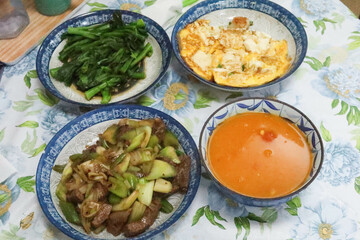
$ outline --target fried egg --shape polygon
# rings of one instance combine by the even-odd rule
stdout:
[[[251,23],[246,17],[235,17],[227,27],[215,26],[211,26],[208,20],[201,19],[187,25],[184,29],[180,31],[178,36],[180,49],[180,54],[191,69],[200,76],[209,81],[215,81],[217,84],[236,87],[243,87],[258,86],[273,80],[285,74],[290,65],[290,59],[288,56],[288,49],[286,40],[274,40],[268,34],[258,31],[249,30]]]

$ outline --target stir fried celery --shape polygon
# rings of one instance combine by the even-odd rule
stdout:
[[[111,96],[135,84],[137,80],[146,78],[143,61],[146,57],[150,57],[153,52],[151,44],[145,42],[148,35],[144,21],[140,19],[129,24],[124,24],[120,12],[115,12],[111,21],[102,24],[79,27],[69,27],[66,33],[62,35],[62,39],[67,41],[59,55],[59,59],[63,64],[61,67],[50,69],[50,75],[57,80],[64,83],[66,86],[75,85],[77,89],[85,93],[85,98],[89,100],[98,95],[102,97],[101,104],[106,104],[111,100]]]
[[[97,234],[106,228],[110,233],[117,235],[124,231],[125,236],[132,236],[130,224],[143,227],[144,232],[149,226],[140,224],[151,216],[157,216],[159,210],[165,213],[173,212],[173,206],[165,198],[179,191],[183,193],[186,191],[189,179],[190,161],[183,151],[176,136],[167,129],[163,121],[159,119],[151,119],[138,121],[127,119],[121,119],[118,124],[111,125],[100,135],[96,144],[89,146],[81,153],[70,155],[67,165],[55,165],[53,169],[63,174],[56,190],[56,194],[60,202],[60,207],[66,219],[72,223],[82,225],[87,233],[93,232]],[[125,222],[118,227],[119,218]],[[80,29],[81,34],[85,34],[85,29]],[[157,209],[155,214],[148,213]],[[157,203],[159,207],[153,207]]]

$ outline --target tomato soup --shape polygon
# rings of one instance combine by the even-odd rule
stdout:
[[[298,189],[305,181],[309,175],[312,165],[312,158],[310,148],[304,135],[297,126],[278,116],[265,113],[243,113],[230,117],[216,127],[209,140],[207,153],[211,170],[219,181],[228,188],[238,193],[248,196],[262,198],[272,198],[286,195]]]

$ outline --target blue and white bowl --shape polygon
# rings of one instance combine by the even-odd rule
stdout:
[[[266,87],[278,83],[293,74],[303,61],[307,50],[307,36],[303,26],[295,16],[283,7],[267,0],[209,0],[199,3],[191,8],[181,16],[175,25],[173,30],[171,39],[172,43],[172,47],[176,57],[180,63],[186,70],[200,81],[212,87],[222,90],[234,92],[241,92],[254,90]],[[280,40],[285,39],[288,44],[288,54],[291,59],[291,64],[287,72],[282,76],[274,80],[259,86],[249,87],[238,87],[224,86],[204,79],[193,71],[186,63],[180,55],[179,46],[177,35],[187,25],[199,19],[203,19],[210,20],[210,24],[221,26],[227,26],[230,21],[237,16],[243,16],[253,21],[253,25],[251,29],[263,32],[268,34],[274,39]]]
[[[132,105],[113,105],[91,111],[71,121],[58,132],[52,139],[47,146],[38,164],[36,176],[36,190],[39,203],[44,213],[51,223],[68,236],[74,239],[84,239],[88,240],[93,239],[125,239],[122,235],[115,237],[111,234],[105,231],[97,235],[93,233],[87,235],[82,227],[67,222],[59,206],[59,200],[54,193],[62,175],[52,170],[52,167],[57,164],[65,164],[71,155],[82,152],[86,145],[94,144],[98,139],[98,134],[104,132],[106,128],[123,118],[136,119],[146,119],[159,117],[164,121],[168,129],[174,133],[178,139],[184,151],[191,159],[191,165],[189,185],[187,193],[185,195],[178,193],[173,195],[168,198],[169,202],[174,206],[174,211],[170,214],[160,213],[154,224],[145,232],[131,239],[143,240],[148,239],[165,230],[177,221],[184,213],[190,205],[198,189],[200,181],[201,167],[199,152],[195,143],[188,131],[177,121],[168,115],[160,111],[147,107]]]
[[[246,98],[229,103],[221,107],[217,110],[208,118],[203,127],[200,135],[199,144],[200,153],[203,165],[219,189],[221,191],[229,197],[238,202],[246,205],[264,207],[278,205],[286,202],[292,198],[301,191],[308,187],[318,174],[322,165],[324,154],[324,147],[318,130],[308,117],[300,111],[292,106],[278,100],[273,100],[261,98]],[[279,116],[288,120],[295,124],[305,135],[311,149],[313,165],[309,176],[303,185],[295,191],[285,196],[273,198],[256,198],[247,196],[234,192],[219,182],[215,177],[210,169],[207,154],[207,149],[208,141],[214,129],[226,119],[238,114],[245,113],[247,112],[259,112],[271,114]]]
[[[66,42],[61,40],[61,36],[66,32],[68,27],[73,27],[86,26],[103,23],[111,20],[115,11],[120,11],[124,23],[130,23],[142,18],[145,23],[149,36],[146,41],[151,43],[153,50],[152,56],[145,58],[145,66],[146,78],[138,81],[135,85],[120,93],[113,96],[109,104],[116,103],[122,103],[127,102],[143,94],[156,84],[164,75],[170,63],[171,55],[171,46],[169,38],[163,28],[154,21],[149,18],[138,13],[122,10],[112,10],[108,9],[86,14],[75,17],[66,21],[54,29],[43,41],[38,53],[36,61],[36,68],[38,76],[44,87],[57,97],[64,101],[81,105],[94,106],[100,106],[101,98],[94,98],[89,101],[85,99],[84,95],[80,92],[66,86],[62,83],[52,78],[49,73],[49,69],[61,66],[63,64],[58,59],[59,53],[63,48]]]

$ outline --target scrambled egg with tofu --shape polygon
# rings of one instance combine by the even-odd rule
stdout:
[[[235,17],[227,27],[210,26],[208,20],[201,19],[187,25],[178,35],[181,55],[190,68],[203,78],[210,81],[215,81],[217,84],[236,87],[248,87],[261,85],[282,76],[288,69],[290,65],[290,58],[288,57],[287,42],[284,40],[274,40],[268,35],[262,32],[249,30],[251,23],[246,17]]]

